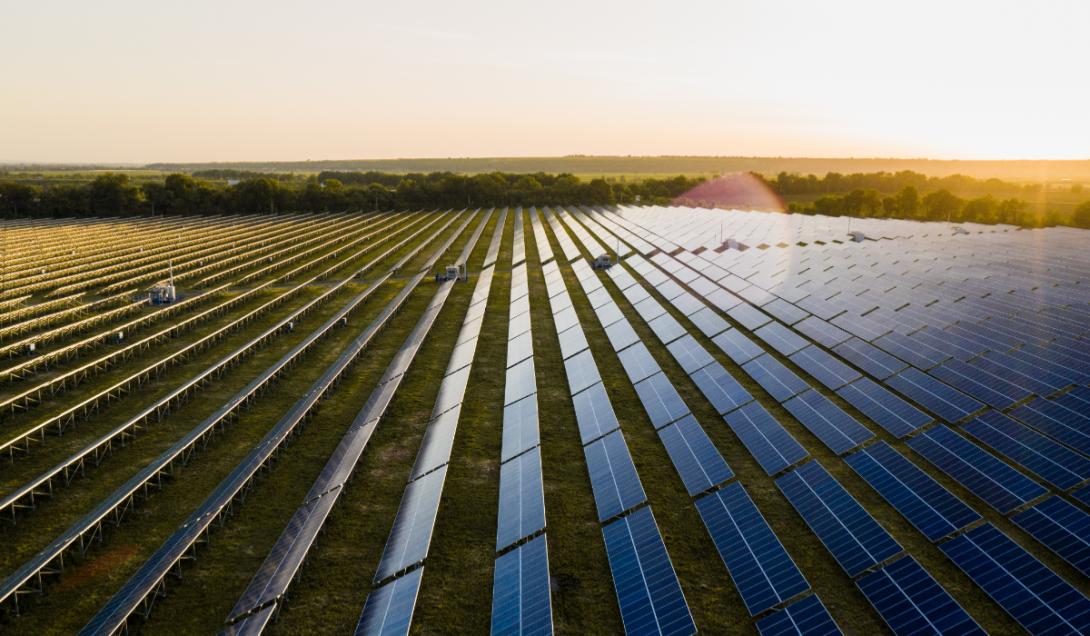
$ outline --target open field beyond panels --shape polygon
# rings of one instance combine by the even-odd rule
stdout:
[[[561,634],[1089,633],[1090,617],[1090,262],[1087,231],[840,218],[672,207],[575,208],[0,221],[0,632],[26,634],[194,633]]]

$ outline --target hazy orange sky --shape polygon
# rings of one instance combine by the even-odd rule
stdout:
[[[675,2],[284,2],[9,2],[0,22],[0,161],[128,162],[594,154],[659,154],[936,157],[941,158],[1090,158],[1090,2],[915,1],[737,2],[726,0]]]

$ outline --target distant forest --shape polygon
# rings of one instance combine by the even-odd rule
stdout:
[[[629,180],[595,178],[588,180],[569,174],[491,172],[471,175],[442,172],[404,174],[373,171],[324,171],[314,175],[270,174],[224,168],[213,168],[135,181],[125,174],[101,173],[82,181],[39,183],[0,176],[0,215],[25,217],[261,213],[304,211],[356,211],[546,205],[600,205],[642,203],[670,204],[705,180],[683,176]],[[786,201],[786,210],[805,214],[1011,224],[1033,227],[1062,224],[1090,228],[1090,203],[1079,185],[1072,186],[1067,195],[1075,201],[1067,211],[1045,210],[1026,201],[1040,196],[1043,186],[961,176],[931,177],[911,171],[800,176],[784,172],[771,179],[753,174]]]

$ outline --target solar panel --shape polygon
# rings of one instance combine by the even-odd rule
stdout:
[[[564,360],[580,352],[589,348],[583,329],[579,326],[575,326],[564,331],[558,334],[561,356]],[[530,335],[529,331],[526,335]]]
[[[766,311],[787,325],[792,325],[808,317],[809,313],[801,309],[781,298],[777,298],[761,307]]]
[[[857,409],[888,432],[897,437],[904,437],[933,421],[931,417],[868,378],[862,378],[837,390],[838,394]]]
[[[662,343],[666,344],[687,333],[677,320],[668,314],[664,314],[648,322],[648,325]]]
[[[724,417],[727,423],[769,476],[781,471],[809,456],[808,452],[757,402],[750,403],[729,413]]]
[[[996,411],[989,411],[962,426],[971,435],[1059,489],[1064,490],[1075,486],[1090,478],[1090,460],[1050,440]]]
[[[712,339],[715,344],[733,361],[740,365],[764,353],[763,349],[746,336],[736,329],[728,329]]]
[[[667,348],[686,373],[690,374],[714,362],[711,356],[691,335],[687,334],[669,344]]]
[[[1039,397],[1011,411],[1011,415],[1085,455],[1090,456],[1090,416],[1083,412],[1066,407],[1057,402]]]
[[[817,595],[809,595],[781,609],[762,618],[755,623],[760,636],[830,636],[837,635],[842,633],[833,620]]]
[[[684,315],[688,316],[704,308],[704,304],[689,292],[684,292],[670,300],[671,304]]]
[[[430,543],[432,532],[446,474],[447,466],[442,467],[407,485],[382,556],[373,581],[378,583],[422,560],[426,557]]]
[[[536,447],[501,465],[496,550],[499,551],[545,528],[545,516],[541,467],[540,447]]]
[[[816,316],[812,316],[794,325],[793,329],[826,347],[832,348],[851,338],[851,335],[838,327],[827,322]]]
[[[504,407],[503,420],[501,462],[505,462],[511,458],[539,444],[539,416],[536,396],[530,396]]]
[[[601,325],[605,327],[625,319],[623,314],[615,302],[610,302],[603,305],[595,310],[596,315]]]
[[[740,303],[726,311],[727,315],[740,324],[751,331],[756,329],[771,320],[768,316],[753,306],[747,303]]]
[[[859,372],[846,365],[835,357],[814,345],[809,345],[788,356],[790,360],[819,382],[830,389],[835,390],[861,377]]]
[[[572,397],[582,442],[584,445],[618,428],[619,425],[603,384],[600,382]]]
[[[656,290],[667,300],[670,300],[685,292],[684,289],[673,280],[668,280],[655,286]]]
[[[507,353],[507,368],[524,360],[533,356],[532,332],[527,331],[512,339],[508,342]]]
[[[713,363],[694,372],[689,376],[720,415],[724,414],[753,400],[752,396],[718,363]]]
[[[646,299],[651,297],[650,293],[641,285],[634,284],[621,290],[623,294],[633,306]]]
[[[496,636],[515,636],[534,634],[548,635],[553,633],[550,582],[546,536],[542,535],[497,558],[495,564],[491,626],[491,635]]]
[[[1033,634],[1054,633],[1087,633],[1090,629],[1090,600],[1045,566],[999,530],[989,523],[977,527],[940,545],[940,549],[983,590],[1028,631]]]
[[[730,328],[729,324],[711,309],[704,307],[688,316],[689,320],[706,336],[711,338],[724,331]]]
[[[1030,396],[1030,392],[996,376],[987,373],[967,363],[955,359],[931,370],[930,374],[952,386],[998,409],[1004,409]]]
[[[776,479],[776,485],[849,576],[855,576],[902,551],[901,547],[816,460],[806,463]]]
[[[790,412],[809,430],[837,454],[841,454],[874,437],[873,433],[867,429],[823,395],[814,390],[810,389],[787,401],[784,406]]]
[[[410,627],[423,571],[421,567],[371,592],[367,599],[355,631],[356,636],[397,636],[407,634]]]
[[[612,302],[612,298],[608,291],[603,287],[599,287],[592,292],[586,294],[588,300],[592,308],[597,308],[607,303]]]
[[[640,341],[628,320],[622,320],[613,323],[604,329],[607,336],[614,351],[620,351],[633,344]]]
[[[935,366],[950,358],[948,354],[941,350],[936,349],[911,337],[896,332],[892,332],[875,340],[874,345],[917,368],[923,370],[930,369]]]
[[[512,338],[531,329],[531,320],[529,311],[512,316],[509,322],[508,337]]]
[[[602,529],[625,632],[632,636],[645,634],[688,635],[697,631],[673,567],[650,508],[646,507],[606,525]]]
[[[910,461],[883,441],[868,446],[845,458],[848,464],[919,531],[934,542],[978,520],[981,516]]]
[[[743,301],[725,289],[719,288],[705,295],[705,299],[722,311],[726,311],[742,303]]]
[[[660,372],[634,385],[639,398],[645,409],[649,418],[656,429],[660,428],[676,420],[689,412],[689,410],[678,393],[664,373]]]
[[[666,313],[666,310],[658,300],[649,296],[645,299],[636,303],[633,307],[642,318],[648,322]]]
[[[751,616],[759,614],[807,590],[810,586],[740,483],[735,482],[696,501],[698,511]]]
[[[618,353],[618,357],[630,381],[634,384],[661,371],[660,367],[641,341]]]
[[[659,435],[670,457],[690,496],[694,496],[733,477],[733,473],[704,430],[690,413],[676,422],[659,430]]]
[[[986,634],[951,596],[909,555],[863,577],[856,583],[867,599],[895,634]]]
[[[778,322],[772,321],[754,331],[755,335],[784,356],[788,356],[805,347],[810,343],[787,327]]]
[[[416,458],[411,475],[411,479],[415,479],[449,461],[461,410],[460,406],[444,413],[430,422],[427,427]]]
[[[914,368],[909,368],[885,381],[890,387],[920,404],[948,423],[954,423],[985,407],[981,403],[934,378]]]
[[[912,449],[1000,512],[1006,513],[1046,493],[1043,487],[945,426],[940,425],[909,439],[908,444]]]
[[[906,367],[905,363],[855,336],[832,348],[835,353],[877,379],[884,380]]]
[[[554,316],[555,329],[559,333],[564,331],[579,324],[579,320],[574,308],[569,306],[555,313]]]
[[[583,447],[600,521],[605,521],[647,500],[645,494],[621,431],[616,430]]]
[[[581,352],[564,361],[565,370],[571,393],[575,394],[601,381],[597,366],[589,349]]]
[[[506,369],[505,406],[528,396],[536,392],[536,377],[533,357]]]
[[[1061,557],[1085,575],[1090,576],[1090,515],[1065,500],[1054,496],[1012,516],[1012,520],[1025,531]]]
[[[808,384],[770,355],[766,353],[742,365],[743,370],[769,393],[777,401],[782,402],[808,389]]]

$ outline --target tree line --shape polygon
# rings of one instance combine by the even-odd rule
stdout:
[[[614,184],[603,179],[584,181],[570,174],[526,174],[494,173],[463,175],[447,172],[405,174],[337,172],[326,172],[304,179],[282,179],[283,175],[245,176],[229,170],[205,174],[211,178],[232,180],[226,184],[179,173],[166,175],[162,180],[135,182],[125,174],[106,173],[84,183],[39,185],[0,180],[0,215],[21,217],[84,216],[120,216],[144,214],[201,214],[272,213],[292,211],[362,211],[408,209],[435,209],[521,205],[603,205],[640,202],[666,204],[701,182],[684,176]]]

